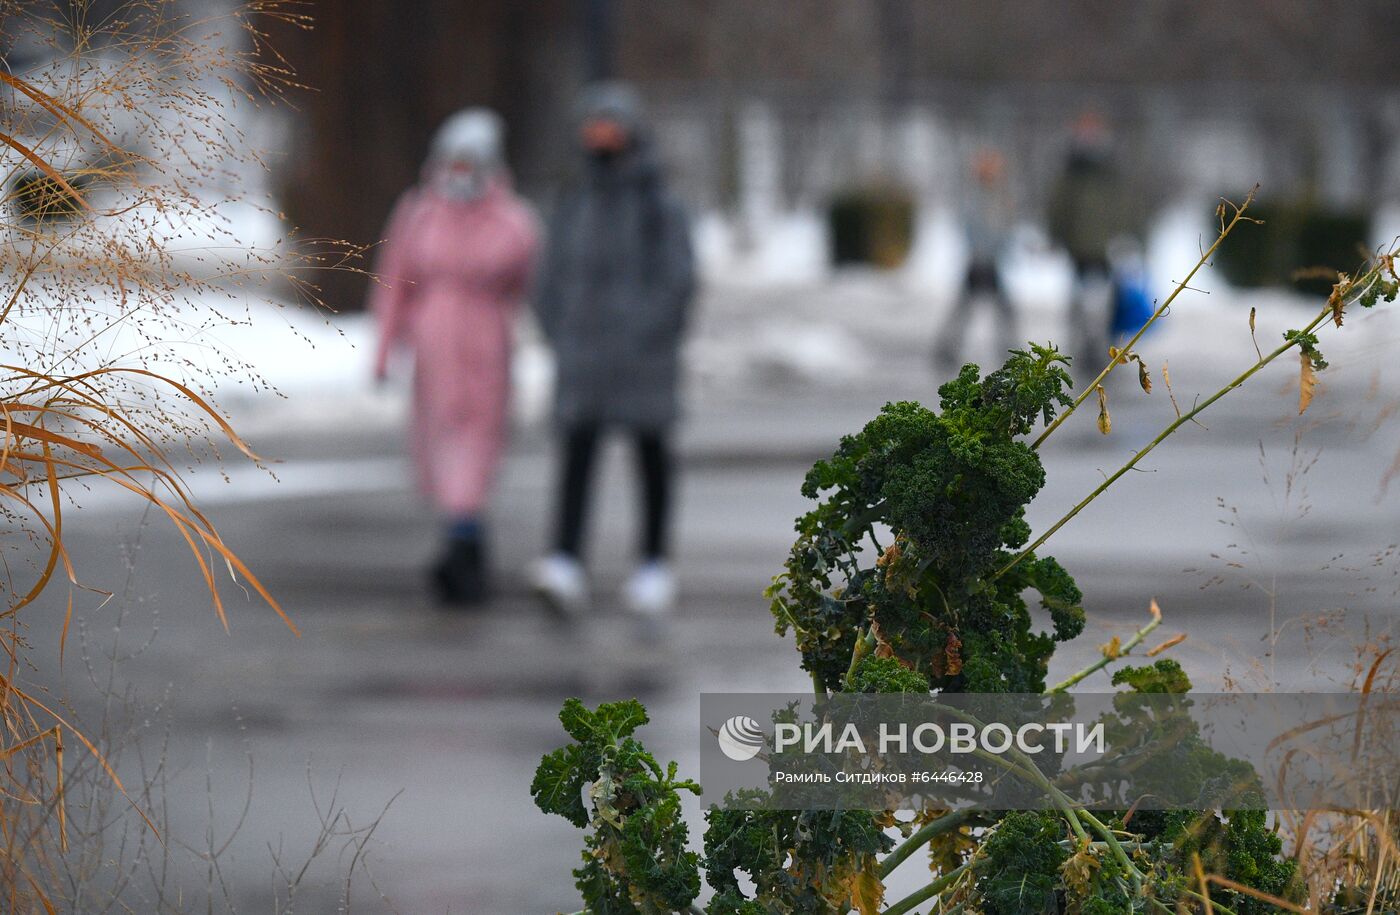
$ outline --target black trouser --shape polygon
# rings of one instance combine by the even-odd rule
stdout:
[[[1111,269],[1106,256],[1075,256],[1074,261],[1076,284],[1070,304],[1068,336],[1077,381],[1085,372],[1090,379],[1108,357],[1108,332],[1111,319],[1112,302]],[[1094,302],[1089,301],[1091,291],[1099,296]],[[1101,300],[1104,295],[1108,295],[1108,301]]]
[[[998,364],[1006,357],[1006,352],[1017,344],[1017,315],[1002,285],[996,265],[992,262],[972,262],[968,267],[962,292],[952,311],[938,331],[933,353],[939,369],[954,370],[964,355],[963,344],[967,328],[973,318],[978,298],[983,295],[989,296],[996,311],[997,322],[994,328],[995,343],[998,348],[994,362]]]
[[[581,555],[588,505],[592,487],[593,467],[602,430],[599,425],[590,423],[565,429],[559,497],[559,507],[556,549],[575,558]],[[669,515],[673,472],[671,455],[665,433],[657,429],[629,429],[636,443],[643,512],[643,524],[640,534],[639,552],[645,560],[664,559],[668,553]]]

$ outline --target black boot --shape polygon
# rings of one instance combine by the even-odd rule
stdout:
[[[473,607],[484,603],[489,595],[489,586],[485,546],[481,538],[468,539],[450,539],[442,559],[434,566],[431,577],[434,593],[441,604],[457,607]]]

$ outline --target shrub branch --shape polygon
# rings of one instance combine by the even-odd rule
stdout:
[[[1257,183],[1251,190],[1242,204],[1236,207],[1232,203],[1233,215],[1229,222],[1224,222],[1214,243],[1202,254],[1197,262],[1147,320],[1122,348],[1123,353],[1131,352],[1136,344],[1150,327],[1161,317],[1166,314],[1179,294],[1188,289],[1191,281],[1200,270],[1207,265],[1215,253],[1240,222],[1246,221],[1245,212],[1252,202],[1258,190]],[[1071,405],[1052,421],[1033,442],[1031,447],[1037,449],[1086,400],[1097,390],[1102,383],[1124,359],[1115,355],[1093,380],[1087,384]],[[1252,218],[1247,218],[1251,222],[1260,222]],[[1227,202],[1222,202],[1221,207],[1227,206]]]
[[[1306,346],[1314,331],[1333,318],[1338,308],[1330,302],[1299,332],[1291,332],[1285,342],[1261,358],[1213,394],[1173,420],[1155,437],[1028,546],[992,576],[993,580],[1004,575],[1046,542],[1053,535],[1123,476],[1136,467],[1138,463],[1185,424],[1190,422],[1227,394],[1240,387],[1258,372],[1284,354],[1302,345]],[[1382,266],[1377,266],[1351,286],[1345,297],[1347,304],[1355,302],[1382,280]]]

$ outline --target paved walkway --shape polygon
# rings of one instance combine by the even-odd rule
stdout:
[[[318,430],[264,437],[257,446],[284,459],[282,485],[238,470],[231,485],[200,471],[222,532],[282,600],[304,633],[296,639],[265,608],[232,600],[230,634],[218,627],[177,535],[155,518],[146,523],[103,497],[69,520],[74,554],[89,582],[121,582],[128,554],[137,573],[129,599],[81,607],[87,642],[69,651],[64,683],[87,716],[95,712],[82,659],[109,645],[120,613],[123,645],[152,642],[118,668],[149,747],[169,728],[167,808],[186,898],[201,899],[210,878],[177,843],[203,848],[211,805],[216,836],[236,823],[253,766],[249,812],[219,868],[229,896],[248,912],[271,909],[272,845],[290,863],[306,856],[318,826],[311,790],[323,808],[332,789],[355,825],[371,822],[393,798],[369,847],[377,890],[357,876],[351,904],[367,910],[380,890],[399,911],[514,915],[576,908],[569,869],[577,863],[581,837],[568,823],[537,814],[526,790],[538,755],[562,742],[554,714],[563,697],[641,697],[655,717],[643,736],[663,755],[695,769],[697,695],[703,691],[806,688],[791,642],[776,638],[759,592],[780,564],[803,501],[796,490],[804,470],[889,398],[929,395],[916,339],[855,380],[819,385],[755,373],[742,384],[704,385],[685,436],[679,548],[684,604],[666,643],[656,651],[639,647],[613,599],[628,562],[632,492],[623,451],[610,451],[596,521],[597,624],[564,631],[540,615],[515,575],[542,544],[552,471],[548,443],[539,429],[519,434],[501,486],[494,536],[503,593],[487,614],[447,617],[431,608],[421,588],[421,565],[434,546],[435,526],[409,494],[393,428]],[[1092,621],[1086,636],[1057,656],[1052,675],[1063,675],[1094,658],[1098,644],[1138,626],[1153,595],[1168,613],[1162,634],[1190,633],[1177,655],[1207,688],[1232,678],[1290,688],[1324,686],[1350,662],[1346,638],[1309,639],[1308,621],[1342,606],[1384,629],[1395,624],[1396,495],[1381,497],[1381,480],[1398,447],[1392,428],[1368,428],[1387,402],[1372,390],[1366,371],[1375,370],[1380,391],[1398,389],[1378,353],[1370,366],[1337,374],[1302,424],[1292,421],[1291,366],[1269,375],[1171,444],[1058,535],[1053,550],[1081,581]],[[1172,415],[1161,384],[1149,399],[1120,384],[1113,389],[1115,436],[1104,443],[1088,415],[1045,450],[1051,483],[1030,514],[1034,525],[1047,525]],[[334,912],[346,859],[329,852],[310,871],[296,911]],[[1213,365],[1187,356],[1174,371],[1178,400],[1188,403]],[[29,616],[40,658],[55,648],[40,618],[52,605]],[[119,762],[130,780],[139,776],[130,752]]]

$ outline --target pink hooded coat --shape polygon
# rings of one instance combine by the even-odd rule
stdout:
[[[415,353],[411,440],[419,487],[441,513],[451,516],[473,515],[484,509],[506,438],[513,323],[530,280],[539,236],[534,215],[502,179],[495,179],[478,199],[455,199],[424,186],[407,191],[395,207],[375,269],[378,278],[369,303],[378,320],[380,333],[375,363],[376,376],[383,377],[391,349],[404,344]]]

